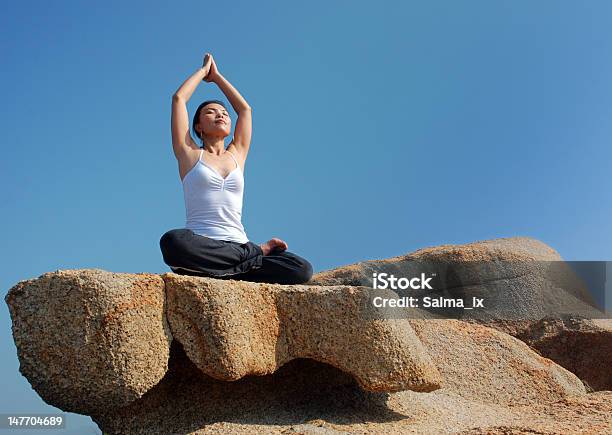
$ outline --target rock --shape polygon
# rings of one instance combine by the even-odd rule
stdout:
[[[475,297],[482,299],[487,309],[469,311],[453,308],[442,310],[437,307],[431,308],[432,313],[441,314],[448,318],[475,319],[484,322],[501,319],[536,320],[555,314],[571,314],[592,317],[602,315],[594,306],[594,301],[584,285],[556,251],[539,241],[525,237],[516,237],[481,241],[460,245],[445,245],[421,249],[408,254],[383,260],[366,261],[315,274],[308,284],[313,285],[345,285],[373,287],[373,275],[384,273],[397,277],[410,278],[421,274],[436,275],[433,279],[433,289],[407,290],[405,296],[412,296],[422,300],[426,297],[460,298],[470,305]]]
[[[505,262],[519,262],[534,261],[558,261],[562,259],[556,251],[547,245],[537,240],[526,237],[513,237],[480,241],[459,245],[448,244],[420,249],[411,253],[381,260],[370,260],[343,266],[314,274],[308,285],[335,285],[372,286],[372,271],[394,273],[398,276],[402,276],[402,271],[412,271],[413,267],[421,267],[428,262],[437,264],[452,263],[496,262],[501,265]],[[509,277],[523,274],[512,271],[493,269],[494,277]],[[481,275],[476,279],[483,279]]]
[[[586,390],[580,379],[566,369],[539,355],[523,342],[511,336],[481,325],[451,319],[441,320],[418,320],[414,319],[409,321],[417,335],[425,346],[444,379],[444,390],[457,394],[467,399],[489,404],[510,405],[514,406],[537,402],[549,402],[564,399],[571,396],[585,396]]]
[[[612,390],[612,370],[608,369],[610,357],[612,353],[612,319],[588,319],[570,316],[548,317],[533,321],[494,320],[481,323],[487,326],[520,339],[543,356],[550,359],[578,376],[587,387],[588,391]],[[471,319],[470,323],[478,321]]]
[[[164,315],[164,282],[158,275],[113,273],[97,269],[60,270],[43,274],[39,278],[21,281],[10,290],[5,299],[11,314],[13,335],[20,363],[20,371],[28,380],[34,389],[46,402],[66,411],[84,414],[127,404],[139,398],[162,379],[167,370],[171,337]]]
[[[231,381],[250,375],[263,375],[272,373],[292,359],[308,358],[329,364],[352,375],[364,389],[372,391],[398,391],[402,390],[429,391],[439,388],[442,381],[434,365],[406,319],[369,319],[364,313],[364,306],[367,302],[368,294],[365,288],[343,286],[331,287],[267,284],[189,276],[168,273],[163,275],[166,285],[168,304],[168,319],[174,338],[181,343],[190,359],[206,374],[217,379]]]
[[[162,275],[112,273],[97,269],[50,272],[32,280],[22,281],[12,288],[6,297],[13,322],[13,336],[17,347],[21,372],[45,401],[66,411],[88,414],[123,406],[139,398],[160,381],[166,373],[173,328],[188,350],[189,355],[200,369],[218,379],[237,380],[244,376],[272,373],[292,359],[311,358],[334,365],[354,376],[362,387],[374,391],[396,391],[409,388],[424,392],[439,388],[441,381],[439,374],[406,320],[368,320],[362,309],[365,292],[345,286],[340,288],[272,285],[170,274]]]
[[[273,433],[276,425],[297,425],[311,419],[328,416],[328,409],[345,409],[345,413],[352,413],[358,408],[383,407],[389,393],[374,393],[363,390],[352,376],[330,365],[309,359],[296,359],[289,362],[270,375],[258,376],[250,375],[231,382],[218,380],[203,373],[190,359],[179,342],[172,342],[169,369],[163,380],[140,399],[122,408],[97,413],[91,416],[104,432],[110,434],[152,434],[187,433],[204,430],[210,433]],[[348,414],[347,419],[354,420]],[[242,424],[241,429],[235,427]]]
[[[570,318],[560,319],[552,318],[546,318],[528,325],[522,325],[517,329],[509,332],[535,349],[542,355],[552,360],[578,376],[592,390],[612,390],[612,319],[592,319]]]
[[[499,400],[494,393],[480,394],[485,385],[494,386],[495,380],[485,379],[482,388],[476,388],[473,396],[461,395],[447,387],[428,393],[407,390],[393,393],[374,393],[362,390],[351,376],[331,366],[308,359],[293,360],[270,375],[245,377],[233,382],[216,380],[202,373],[189,359],[178,342],[173,341],[168,375],[140,399],[107,415],[92,416],[106,434],[136,435],[141,434],[249,434],[316,433],[316,426],[330,433],[389,434],[494,433],[498,434],[525,433],[564,434],[578,433],[601,434],[612,432],[612,391],[585,394],[547,401],[554,396],[544,395],[536,400],[510,406],[499,404],[510,400]],[[498,350],[503,350],[504,341],[497,347],[491,344],[488,348],[492,365]],[[463,341],[451,342],[454,355],[459,355]],[[462,366],[468,366],[472,352],[467,352]],[[486,370],[485,376],[497,376],[497,370]],[[518,397],[529,398],[522,391]],[[498,335],[492,332],[491,343]],[[487,396],[493,398],[495,403],[488,402]],[[487,359],[487,354],[482,354],[481,360]],[[520,375],[524,380],[529,373]],[[473,347],[480,341],[475,338]],[[533,377],[539,379],[536,370]],[[466,377],[477,371],[473,369]]]
[[[371,285],[373,271],[392,273],[398,276],[410,276],[433,265],[451,265],[455,273],[443,292],[445,296],[454,297],[478,296],[499,303],[503,310],[488,310],[480,317],[449,310],[430,310],[431,317],[459,318],[468,322],[476,322],[509,334],[522,340],[542,355],[551,359],[575,374],[593,390],[612,389],[612,372],[603,367],[612,355],[612,333],[609,327],[601,326],[611,322],[603,313],[593,308],[593,301],[582,283],[554,249],[539,241],[524,237],[513,237],[476,242],[463,245],[446,245],[421,249],[405,255],[387,259],[362,262],[315,274],[309,283],[313,285]],[[408,316],[419,310],[405,310]]]
[[[544,354],[549,354],[601,387],[606,386],[608,370],[587,360],[607,361],[609,325],[606,321],[540,319],[533,293],[556,304],[554,292],[537,293],[548,270],[537,263],[561,258],[545,244],[526,238],[511,238],[457,246],[446,245],[376,262],[398,276],[435,261],[452,269],[444,278],[446,294],[509,290],[511,305],[525,302],[532,319],[513,321],[506,319],[439,319],[431,311],[399,309],[386,310],[387,319],[374,316],[369,279],[375,262],[365,262],[318,274],[306,285],[286,286],[168,274],[117,274],[98,270],[58,271],[16,284],[6,297],[13,322],[13,333],[22,372],[46,402],[65,410],[90,415],[107,434],[230,433],[293,433],[316,434],[372,433],[612,433],[612,391],[590,393],[573,373],[538,354],[523,342],[502,331],[522,338]],[[582,301],[581,288],[571,285],[569,294]],[[474,270],[472,259],[484,262],[486,266]],[[474,281],[485,276],[487,283]]]

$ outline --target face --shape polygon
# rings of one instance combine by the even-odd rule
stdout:
[[[210,103],[201,109],[199,116],[199,122],[197,129],[200,133],[205,132],[206,135],[220,136],[224,137],[229,136],[231,128],[231,120],[227,111],[223,106],[217,103]]]

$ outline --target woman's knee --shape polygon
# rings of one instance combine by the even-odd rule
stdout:
[[[161,236],[160,241],[160,248],[165,258],[170,258],[178,253],[182,251],[184,245],[185,239],[185,233],[186,229],[174,229],[168,231]]]
[[[313,275],[313,268],[311,264],[311,263],[306,260],[304,260],[305,264],[302,270],[303,270],[302,283],[304,283],[309,282]]]
[[[302,284],[308,282],[311,278],[313,274],[313,268],[310,262],[305,259],[294,254],[294,258],[298,265],[293,271],[292,277],[296,284]]]

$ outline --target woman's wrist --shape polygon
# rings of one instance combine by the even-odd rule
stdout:
[[[206,70],[203,66],[199,68],[197,72],[203,81],[205,81],[204,80],[210,72],[210,69]]]

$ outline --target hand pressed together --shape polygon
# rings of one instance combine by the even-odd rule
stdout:
[[[218,79],[219,75],[220,75],[213,57],[211,53],[206,53],[204,57],[203,66],[205,71],[205,75],[202,81],[210,82],[214,82]]]

